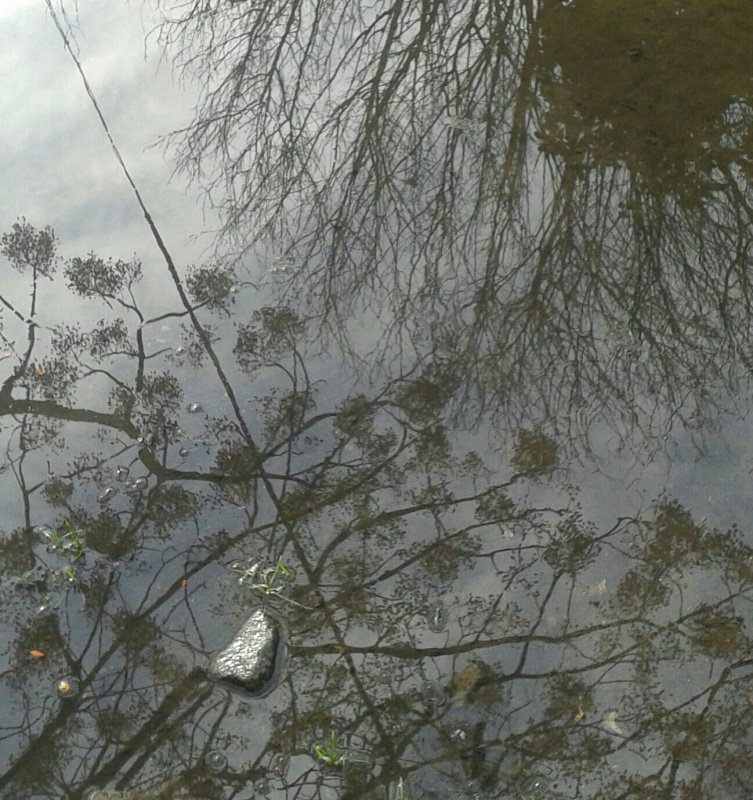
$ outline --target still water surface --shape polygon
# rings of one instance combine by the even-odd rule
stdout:
[[[248,0],[230,3],[79,4],[79,10],[53,5],[168,252],[160,252],[44,3],[21,4],[3,19],[4,120],[12,146],[1,161],[11,188],[3,197],[0,389],[3,527],[0,542],[0,798],[390,798],[748,798],[753,698],[753,539],[751,401],[751,20],[742,2],[540,3],[426,3],[417,7]],[[283,621],[285,654],[271,691],[251,698],[207,678],[207,663],[259,605]]]

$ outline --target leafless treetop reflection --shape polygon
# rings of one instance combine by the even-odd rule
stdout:
[[[429,350],[438,361],[463,364],[459,396],[520,425],[545,420],[571,442],[585,438],[594,419],[608,419],[622,437],[634,432],[642,446],[667,434],[675,422],[707,429],[725,403],[719,398],[747,384],[751,351],[749,247],[750,213],[750,20],[745,3],[611,3],[394,3],[383,6],[351,2],[291,3],[268,0],[215,4],[158,2],[166,17],[159,39],[186,73],[204,79],[204,99],[191,126],[170,136],[183,168],[203,182],[226,215],[225,240],[243,253],[265,247],[287,259],[282,286],[290,297],[300,297],[336,331],[367,310],[380,321],[377,349]]]

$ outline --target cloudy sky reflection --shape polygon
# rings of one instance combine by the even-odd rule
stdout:
[[[0,39],[0,116],[3,120],[4,145],[0,160],[0,171],[4,176],[4,191],[0,203],[3,231],[22,215],[37,226],[52,225],[60,239],[62,255],[92,251],[126,259],[136,252],[147,261],[157,255],[154,243],[101,127],[70,56],[66,51],[43,0],[20,0],[2,3]],[[144,42],[152,23],[144,11],[123,2],[89,1],[78,3],[78,11],[68,3],[69,19],[78,23],[74,31],[81,61],[123,157],[175,256],[178,261],[198,260],[208,241],[189,243],[190,236],[211,227],[194,192],[186,192],[185,180],[171,179],[172,166],[159,148],[152,147],[160,135],[188,121],[193,99],[189,91],[177,85],[167,64],[160,65],[157,50]]]

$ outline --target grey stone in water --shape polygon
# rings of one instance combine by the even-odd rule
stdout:
[[[238,686],[250,692],[259,692],[268,684],[274,673],[279,636],[278,623],[261,609],[257,609],[238,632],[230,644],[213,658],[208,671],[211,678]]]

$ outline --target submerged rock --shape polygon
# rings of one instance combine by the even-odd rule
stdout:
[[[231,684],[250,692],[257,693],[264,689],[274,675],[278,644],[280,637],[278,623],[262,609],[257,609],[240,629],[230,644],[213,658],[208,671],[211,678]]]

